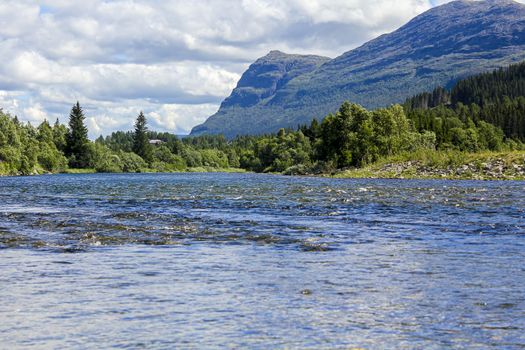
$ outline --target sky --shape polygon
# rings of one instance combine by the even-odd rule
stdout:
[[[91,139],[118,130],[131,130],[136,117],[141,110],[146,114],[150,129],[185,134],[216,112],[222,100],[229,95],[242,74],[253,61],[272,50],[280,50],[288,53],[313,54],[335,57],[381,34],[393,31],[420,13],[448,1],[436,0],[105,0],[0,0],[0,108],[36,126],[45,119],[53,122],[58,118],[66,124],[71,106],[78,101],[84,109]]]

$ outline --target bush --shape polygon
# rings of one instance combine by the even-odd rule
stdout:
[[[207,167],[220,168],[229,168],[228,157],[223,151],[215,149],[204,149],[200,151],[202,159],[202,165]]]
[[[162,171],[161,168],[168,172],[177,171],[182,171],[187,168],[186,163],[182,157],[178,155],[172,153],[168,147],[162,145],[155,148],[153,153],[153,157],[154,161],[151,166],[154,169],[158,171]]]
[[[89,167],[94,168],[97,172],[108,173],[117,173],[123,171],[123,165],[121,160],[119,156],[112,153],[109,148],[99,143],[89,143],[88,150],[89,158]]]
[[[135,173],[144,171],[147,167],[146,163],[141,157],[134,153],[121,151],[118,153],[122,166],[122,171],[128,173]]]
[[[55,145],[43,144],[40,148],[37,158],[38,162],[46,171],[53,172],[63,172],[67,167],[67,158],[57,149]]]
[[[203,165],[203,163],[202,156],[200,152],[188,146],[185,146],[182,150],[182,157],[186,163],[188,167],[199,167]]]

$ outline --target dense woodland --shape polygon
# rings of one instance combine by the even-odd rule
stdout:
[[[290,174],[325,173],[348,167],[359,167],[393,155],[421,150],[455,150],[469,152],[523,149],[525,138],[525,99],[524,95],[525,63],[460,81],[449,91],[439,87],[431,93],[424,93],[407,100],[405,104],[369,111],[356,104],[344,103],[336,113],[293,130],[281,130],[275,134],[256,136],[241,136],[229,141],[223,135],[180,138],[170,133],[161,133],[148,130],[146,118],[142,112],[137,116],[133,131],[112,133],[93,142],[89,140],[83,110],[78,102],[70,111],[68,126],[60,124],[58,120],[52,125],[45,121],[36,127],[0,111],[0,174],[28,174],[71,171],[71,169],[88,169],[99,172],[167,172],[237,168],[258,172],[280,172]]]
[[[409,118],[416,121],[415,125],[418,130],[431,130],[436,132],[439,141],[449,142],[439,136],[447,133],[447,126],[441,127],[436,124],[447,124],[447,120],[458,119],[464,123],[472,122],[477,125],[482,121],[492,124],[500,128],[507,138],[525,141],[525,61],[523,63],[500,69],[495,71],[474,76],[458,81],[452,89],[448,91],[441,87],[436,88],[432,93],[423,93],[407,100],[404,106]]]

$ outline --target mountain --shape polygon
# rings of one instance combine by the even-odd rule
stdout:
[[[334,59],[315,56],[289,55],[275,51],[256,61],[243,75],[232,95],[223,102],[218,112],[201,125],[192,129],[192,135],[211,134],[223,134],[229,138],[240,134],[256,134],[276,131],[282,127],[296,127],[334,111],[346,100],[361,104],[367,108],[375,108],[403,102],[406,98],[438,86],[451,87],[458,79],[525,60],[525,5],[509,0],[497,0],[475,1],[460,0],[436,7],[415,18],[396,31],[379,37]]]
[[[281,95],[287,91],[287,85],[293,80],[301,80],[301,77],[313,72],[331,58],[311,55],[292,55],[283,53],[279,51],[271,51],[270,53],[254,62],[243,75],[231,95],[222,102],[218,113],[211,117],[202,125],[195,127],[192,131],[191,135],[212,134],[224,134],[229,137],[233,137],[239,134],[252,134],[262,132],[267,130],[268,119],[254,114],[257,110],[264,114],[268,100],[275,100],[277,94]],[[272,124],[276,124],[275,122],[278,117],[273,117]]]

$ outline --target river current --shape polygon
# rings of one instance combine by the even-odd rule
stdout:
[[[507,182],[387,180],[350,180],[247,174],[119,174],[115,175],[65,175],[0,178],[0,349],[110,349],[213,349],[236,348],[265,349],[440,349],[444,348],[525,349],[525,182]]]

